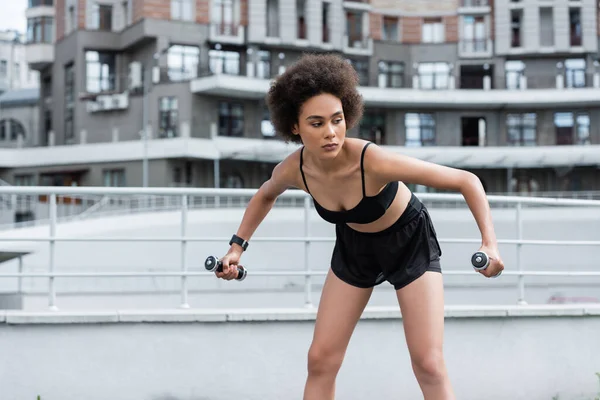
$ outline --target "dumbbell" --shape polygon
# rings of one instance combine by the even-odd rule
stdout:
[[[217,257],[213,256],[209,256],[205,261],[205,269],[211,272],[222,272],[223,265],[221,261]],[[243,266],[239,265],[237,266],[238,274],[235,280],[241,281],[245,279],[247,275],[247,270]]]
[[[473,266],[477,271],[481,271],[487,269],[490,263],[490,258],[485,252],[479,251],[477,252],[476,252],[472,255],[471,262]],[[501,275],[502,271],[501,271],[496,275],[491,278],[495,278]]]

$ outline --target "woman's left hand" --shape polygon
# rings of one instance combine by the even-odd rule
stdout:
[[[496,277],[500,275],[504,269],[504,264],[499,254],[498,248],[495,246],[484,246],[486,245],[480,247],[479,251],[487,254],[490,260],[488,267],[484,270],[476,271],[489,278],[492,277]]]

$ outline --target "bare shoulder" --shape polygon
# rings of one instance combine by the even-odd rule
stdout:
[[[300,180],[300,153],[301,149],[299,148],[286,157],[286,158],[276,165],[269,180],[263,184],[262,188],[268,197],[277,197],[286,190],[290,188],[302,188],[299,182]]]
[[[371,144],[365,154],[364,162],[365,164],[365,171],[383,182],[400,181],[407,183],[413,183],[441,189],[448,189],[452,190],[460,188],[464,180],[472,179],[471,173],[458,169],[436,164],[403,154],[399,152],[389,150],[375,144]]]

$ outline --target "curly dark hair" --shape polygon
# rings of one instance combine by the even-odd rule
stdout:
[[[333,54],[312,54],[306,53],[298,61],[286,69],[284,73],[273,81],[266,98],[266,102],[270,112],[271,121],[277,134],[281,136],[288,142],[302,143],[300,136],[292,133],[293,125],[297,124],[302,104],[310,98],[317,95],[325,93],[335,96],[341,100],[347,129],[351,129],[362,117],[364,106],[362,97],[357,89],[359,82],[358,75],[350,63],[340,56]]]

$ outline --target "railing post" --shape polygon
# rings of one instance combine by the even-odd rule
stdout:
[[[55,253],[55,238],[56,234],[57,212],[57,199],[56,194],[52,193],[50,196],[49,213],[50,219],[50,223],[49,230],[50,228],[49,249],[49,273],[52,274],[54,273]],[[48,294],[49,308],[52,312],[58,310],[58,308],[55,304],[55,300],[56,298],[54,276],[50,275],[49,278],[49,290]]]
[[[313,307],[312,300],[312,281],[310,273],[311,271],[309,263],[310,242],[309,235],[310,228],[309,224],[310,220],[310,200],[307,195],[304,199],[304,234],[305,238],[304,247],[304,259],[306,275],[305,276],[305,307],[309,308]]]
[[[187,216],[188,208],[188,199],[187,195],[183,195],[181,201],[181,238],[182,236],[181,245],[181,270],[183,274],[181,278],[181,308],[190,308],[188,301],[187,275],[186,277],[185,273],[187,273],[186,252],[187,241],[186,238]]]
[[[518,287],[519,295],[518,299],[517,304],[522,305],[526,305],[527,303],[525,300],[525,277],[521,274],[523,270],[521,261],[522,243],[518,242],[516,250],[516,260],[517,268],[519,272],[518,281]],[[517,237],[517,240],[520,241],[523,239],[523,234],[522,207],[522,203],[518,202],[516,206]]]

